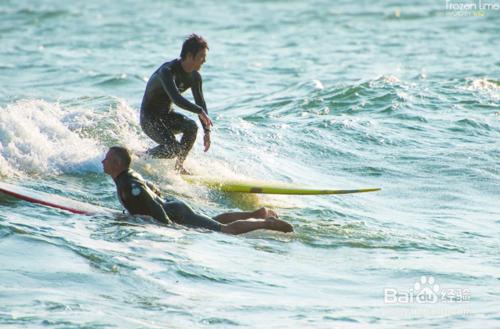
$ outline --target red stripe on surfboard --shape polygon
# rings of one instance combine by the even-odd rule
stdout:
[[[5,190],[0,188],[0,191],[13,196],[20,199],[31,202],[36,203],[50,207],[51,207],[68,211],[77,214],[89,214],[89,212],[72,208],[59,205],[49,202],[38,199],[32,198],[25,195],[19,194],[11,191]]]

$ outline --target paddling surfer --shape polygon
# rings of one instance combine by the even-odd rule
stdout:
[[[172,103],[187,111],[197,114],[204,130],[204,152],[208,151],[211,145],[210,130],[212,122],[209,117],[202,89],[202,80],[199,70],[205,61],[208,48],[207,42],[200,36],[192,34],[184,41],[181,51],[180,58],[162,64],[153,74],[147,83],[141,106],[140,119],[140,124],[145,134],[160,145],[148,150],[148,154],[157,158],[172,158],[177,157],[176,168],[183,174],[189,174],[183,166],[184,161],[195,142],[198,128],[196,122],[182,114],[174,111],[172,107]],[[189,101],[180,94],[190,88],[196,104]],[[176,141],[175,134],[183,133],[180,141]]]
[[[229,234],[240,234],[259,229],[268,229],[287,233],[293,231],[292,225],[278,218],[278,216],[273,210],[262,208],[252,212],[242,212],[224,213],[215,217],[211,218],[202,214],[197,214],[184,202],[170,196],[165,196],[152,184],[146,181],[137,173],[130,169],[131,158],[127,148],[115,146],[110,148],[102,161],[104,172],[112,177],[116,185],[119,200],[131,215],[148,215],[163,223],[169,223],[173,222],[187,226],[204,228]]]

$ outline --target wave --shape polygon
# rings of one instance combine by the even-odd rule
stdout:
[[[383,75],[375,78],[346,85],[325,86],[320,80],[313,80],[299,83],[269,95],[269,100],[256,99],[256,108],[262,109],[244,117],[251,121],[259,121],[263,118],[270,117],[277,119],[284,118],[289,119],[311,117],[319,117],[327,115],[350,114],[363,113],[367,111],[384,112],[389,108],[396,110],[411,99],[408,90],[415,88],[414,84],[403,82],[397,77],[390,75]]]
[[[491,79],[482,78],[478,79],[477,78],[473,79],[466,79],[466,85],[462,88],[465,90],[482,93],[489,97],[491,101],[496,102],[500,101],[500,81]]]
[[[317,220],[313,223],[301,223],[298,236],[298,240],[307,245],[317,248],[340,248],[345,247],[370,249],[412,250],[447,251],[464,252],[464,248],[458,245],[454,245],[452,241],[437,235],[431,236],[415,233],[409,234],[399,230],[390,230],[381,226],[369,226],[362,221],[354,221],[342,224],[333,223],[329,220]],[[346,217],[341,211],[334,214],[339,218]]]
[[[58,18],[69,15],[74,15],[69,10],[45,9],[21,8],[16,10],[17,9],[7,11],[7,10],[0,12],[3,13],[8,13],[9,15],[23,17],[33,19],[42,20]]]
[[[102,168],[100,162],[106,147],[115,144],[125,144],[129,146],[144,148],[138,135],[137,119],[133,110],[125,103],[118,100],[108,100],[107,107],[99,109],[89,108],[84,104],[67,106],[59,103],[52,103],[42,100],[32,100],[28,99],[15,102],[0,108],[0,174],[4,176],[42,175],[56,175],[64,173],[91,172],[101,172]]]

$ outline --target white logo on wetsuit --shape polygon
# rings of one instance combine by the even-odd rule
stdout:
[[[133,196],[137,196],[141,193],[141,189],[135,184],[132,184],[132,187],[131,192]]]

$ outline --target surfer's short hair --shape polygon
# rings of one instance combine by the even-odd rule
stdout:
[[[114,147],[110,147],[110,152],[111,150],[116,157],[117,157],[120,162],[120,164],[128,168],[130,167],[131,159],[130,153],[127,148],[120,146],[112,146]]]
[[[191,53],[194,57],[197,53],[203,49],[209,49],[208,45],[205,39],[202,37],[198,35],[193,33],[187,37],[183,44],[180,56],[183,60],[184,59],[186,58],[188,53]]]

